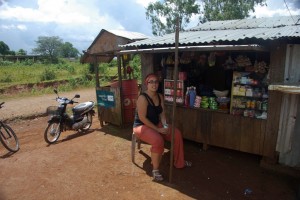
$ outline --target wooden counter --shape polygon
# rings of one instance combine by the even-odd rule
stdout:
[[[254,154],[262,155],[266,129],[266,120],[237,116],[222,112],[223,111],[216,111],[207,109],[195,108],[188,108],[180,106],[176,106],[176,120],[175,124],[182,132],[184,138],[201,143],[205,146],[210,145],[231,149]],[[165,107],[167,116],[172,117],[172,105],[166,103]]]

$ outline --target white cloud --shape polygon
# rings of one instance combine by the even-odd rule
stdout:
[[[50,1],[46,0],[38,0],[38,9],[30,8],[26,8],[18,6],[11,7],[7,5],[2,7],[0,14],[0,18],[9,20],[9,19],[17,21],[26,22],[44,22],[42,23],[54,22],[60,24],[74,23],[77,24],[88,23],[92,21],[92,19],[97,19],[102,17],[98,16],[93,16],[92,12],[93,13],[98,13],[93,9],[85,9],[84,5],[80,4],[75,0],[64,1],[58,0],[54,0]]]
[[[19,24],[21,25],[17,25],[17,29],[25,31],[26,29],[27,31],[27,26],[25,25]]]
[[[255,13],[251,13],[251,16],[255,16],[258,18],[265,17],[280,16],[299,15],[300,11],[300,9],[298,9],[292,6],[294,5],[292,0],[287,0],[287,5],[289,9],[287,9],[286,4],[285,5],[284,1],[272,0],[267,0],[267,6],[255,6]],[[293,1],[296,2],[296,0]]]
[[[0,28],[0,32],[3,41],[7,43],[12,49],[16,49],[23,48],[30,52],[28,48],[28,41],[32,41],[36,40],[38,36],[58,36],[65,41],[71,42],[80,51],[87,48],[95,38],[101,29],[126,29],[126,23],[130,23],[136,27],[144,27],[142,26],[135,26],[131,20],[127,20],[122,15],[126,14],[124,7],[120,6],[113,7],[112,9],[106,9],[106,6],[110,5],[110,1],[104,2],[107,0],[89,0],[88,2],[85,0],[31,0],[32,3],[28,2],[22,5],[11,1],[4,2],[0,7],[0,19],[1,23]],[[134,6],[131,10],[140,9],[140,5],[136,5],[135,0],[129,0]],[[114,3],[126,3],[121,0],[116,0],[112,2]],[[17,38],[21,42],[16,43]],[[20,29],[24,34],[19,33]],[[34,47],[34,43],[33,43],[31,48]],[[121,13],[119,10],[125,11]]]
[[[142,5],[145,9],[149,4],[150,3],[157,1],[155,0],[136,0],[136,3]]]
[[[23,31],[27,30],[27,26],[25,25],[20,24],[18,25],[10,24],[12,25],[1,25],[1,29],[9,30],[14,29],[22,30]]]

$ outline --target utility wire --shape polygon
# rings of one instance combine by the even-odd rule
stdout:
[[[287,10],[288,10],[291,17],[295,24],[296,24],[296,23],[292,15],[288,6],[286,2],[286,0],[283,0],[286,6]]]

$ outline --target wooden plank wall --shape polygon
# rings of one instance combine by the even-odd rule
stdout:
[[[270,50],[271,48],[270,55],[270,73],[269,71],[270,78],[270,84],[273,83],[277,83],[284,82],[285,65],[286,57],[286,52],[287,44],[285,43],[280,43],[279,41],[275,41],[271,43]]]
[[[265,139],[264,137],[263,144],[262,155],[268,158],[274,162],[276,162],[276,148],[277,138],[279,127],[280,114],[282,99],[282,93],[274,91],[269,91],[268,108],[268,116],[266,125],[265,130],[266,130],[265,135]],[[285,70],[286,54],[287,46],[286,42],[274,41],[270,44],[270,69],[269,67],[270,83],[268,84],[276,83],[280,83],[285,82],[285,76],[284,78]]]
[[[98,53],[112,51],[119,49],[119,46],[117,45],[129,43],[128,42],[128,39],[119,37],[109,32],[105,31],[101,34],[100,38],[99,36],[93,45],[92,45],[90,49],[89,48],[91,54],[96,53]]]
[[[141,62],[142,68],[141,66],[142,74],[142,81],[144,80],[145,80],[145,78],[149,73],[153,73],[154,71],[154,54],[141,54]],[[144,91],[146,89],[144,83],[143,85],[143,81],[142,84],[142,91]]]
[[[265,138],[263,147],[263,155],[269,158],[275,162],[276,158],[276,146],[278,133],[281,109],[282,97],[282,93],[278,91],[271,91],[273,90],[269,91],[268,114],[268,121],[267,119]]]
[[[181,130],[184,138],[201,143],[205,146],[210,145],[226,148],[254,154],[262,155],[263,153],[267,120],[263,120],[231,115],[229,114],[201,109],[192,109],[178,106],[176,109],[176,119],[175,126]],[[166,105],[166,113],[169,122],[172,122],[171,116],[172,112],[172,105]]]
[[[101,87],[97,90],[109,91],[114,93],[115,95],[115,100],[116,106],[113,108],[106,108],[98,106],[98,116],[101,126],[102,124],[103,126],[104,122],[110,123],[119,126],[123,125],[122,124],[122,117],[121,106],[121,102],[120,89],[117,87]]]

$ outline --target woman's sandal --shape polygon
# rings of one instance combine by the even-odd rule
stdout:
[[[153,170],[152,173],[153,177],[153,181],[155,181],[160,182],[164,180],[162,175],[160,174],[159,170]]]
[[[192,162],[190,161],[184,161],[185,165],[185,167],[191,167],[192,166]]]

